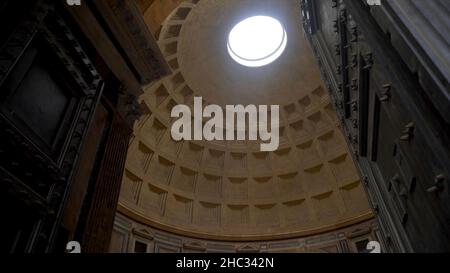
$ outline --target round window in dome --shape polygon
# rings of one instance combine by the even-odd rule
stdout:
[[[228,38],[228,52],[233,59],[240,64],[249,67],[259,67],[267,65],[273,62],[280,57],[286,48],[287,44],[287,34],[282,24],[277,20],[271,17],[265,16],[255,16],[246,19],[237,24],[231,31]]]

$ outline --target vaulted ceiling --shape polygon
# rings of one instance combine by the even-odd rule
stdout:
[[[184,235],[221,240],[261,240],[296,237],[316,234],[361,222],[372,217],[361,182],[340,129],[332,103],[322,85],[319,70],[302,32],[300,7],[297,0],[235,0],[155,1],[141,0],[141,7],[153,32],[162,23],[158,42],[173,72],[170,76],[146,87],[141,100],[146,112],[135,126],[135,136],[130,145],[119,206],[120,212],[142,223]],[[179,103],[192,106],[193,96],[203,96],[206,103],[231,104],[280,104],[281,113],[280,148],[274,152],[259,152],[259,142],[243,141],[213,142],[173,141],[170,132],[171,123],[170,110]],[[277,17],[285,26],[289,38],[287,50],[281,58],[267,67],[255,69],[240,66],[229,57],[226,48],[227,35],[235,23],[247,17],[261,14]]]

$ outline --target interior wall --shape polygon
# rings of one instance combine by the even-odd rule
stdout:
[[[197,239],[190,237],[181,235],[177,235],[150,227],[133,220],[119,213],[116,218],[110,248],[110,253],[365,253],[368,241],[379,241],[379,229],[375,220],[368,221],[354,226],[339,229],[318,235],[283,240],[279,240],[252,242],[227,242],[212,240]]]

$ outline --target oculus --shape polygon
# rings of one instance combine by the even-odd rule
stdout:
[[[229,35],[227,45],[228,51],[233,60],[242,65],[249,67],[259,67],[267,65],[273,62],[280,57],[286,48],[287,44],[287,34],[282,24],[277,20],[271,17],[265,16],[255,16],[246,19],[237,24],[231,31]]]

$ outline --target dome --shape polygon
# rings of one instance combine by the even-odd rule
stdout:
[[[315,235],[365,221],[372,217],[362,184],[341,131],[332,102],[324,89],[319,70],[300,26],[301,18],[298,1],[240,0],[210,0],[206,1],[183,1],[164,22],[159,38],[160,47],[173,71],[172,75],[146,87],[141,100],[146,112],[135,125],[134,137],[130,145],[119,205],[119,212],[145,225],[186,236],[224,241],[244,241],[267,240]],[[169,116],[174,105],[183,104],[193,107],[194,96],[202,97],[205,104],[280,105],[280,148],[273,152],[260,152],[258,141],[175,141],[171,138],[170,129],[173,120]],[[259,55],[241,56],[243,51],[236,50],[232,30],[242,22],[255,18],[273,18],[275,34],[274,47],[269,44],[261,56],[277,53],[277,48],[286,48],[273,63],[258,67],[243,66],[230,56],[230,48],[237,56],[258,59]]]

